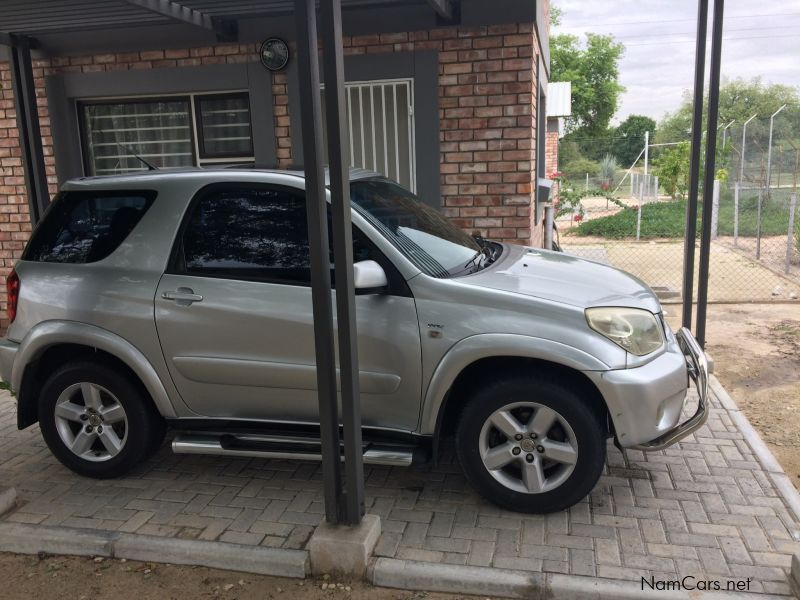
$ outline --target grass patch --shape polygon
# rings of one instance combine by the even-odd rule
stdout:
[[[642,208],[640,239],[667,238],[678,238],[684,236],[684,229],[686,205],[686,201],[674,201],[646,204]],[[635,237],[636,233],[638,211],[634,208],[625,208],[615,214],[582,222],[577,228],[571,231],[571,235],[584,236],[593,236],[611,239],[621,239]]]
[[[684,236],[685,226],[686,201],[664,201],[656,203],[645,204],[642,209],[640,239],[669,238],[680,238]],[[636,208],[626,208],[615,214],[583,222],[569,234],[580,236],[592,236],[610,239],[622,239],[636,237],[637,212]],[[780,197],[762,202],[762,236],[787,235],[789,217],[788,198]],[[740,199],[739,210],[739,237],[756,237],[758,197],[745,197]],[[734,234],[734,198],[724,195],[720,200],[718,220],[718,235],[729,236]],[[702,214],[702,202],[699,203],[698,214]],[[700,221],[698,217],[698,238],[700,235]]]

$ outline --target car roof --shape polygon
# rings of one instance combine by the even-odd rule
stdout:
[[[242,166],[206,168],[194,167],[145,170],[124,174],[82,177],[69,180],[64,185],[65,189],[83,188],[88,185],[108,188],[117,185],[127,187],[139,185],[156,185],[177,180],[202,181],[208,183],[215,181],[228,182],[241,178],[251,182],[260,181],[271,183],[283,181],[288,177],[303,181],[306,173],[300,169],[265,169]],[[353,167],[350,171],[350,181],[354,181],[384,176],[379,172]],[[330,172],[326,166],[325,171],[326,186],[330,183]]]

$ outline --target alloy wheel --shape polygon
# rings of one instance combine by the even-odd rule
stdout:
[[[479,448],[482,461],[491,476],[505,487],[517,492],[532,494],[541,494],[557,488],[567,480],[574,470],[578,457],[578,447],[575,433],[563,416],[550,407],[532,401],[509,404],[493,412],[485,421],[479,436]]]
[[[74,454],[87,461],[100,462],[110,460],[119,454],[127,441],[128,423],[126,412],[116,396],[103,387],[90,382],[81,382],[69,386],[60,394],[56,402],[54,412],[56,428],[63,443]]]

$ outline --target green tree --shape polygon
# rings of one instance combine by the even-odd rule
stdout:
[[[567,129],[572,132],[581,131],[581,136],[596,135],[606,130],[618,106],[619,95],[625,90],[619,83],[619,61],[624,52],[624,46],[614,40],[613,36],[587,33],[585,44],[577,36],[564,34],[555,35],[550,38],[551,56],[551,81],[568,81],[572,83],[572,116],[567,119]]]
[[[558,27],[561,23],[561,19],[563,12],[561,8],[550,3],[549,7],[550,11],[549,17],[550,27]]]
[[[736,125],[740,127],[751,115],[757,114],[758,118],[748,126],[748,134],[759,136],[764,128],[763,123],[758,123],[759,119],[766,119],[782,105],[787,104],[786,114],[787,118],[794,114],[796,127],[800,127],[800,94],[797,87],[775,84],[764,84],[759,77],[749,81],[741,79],[727,80],[722,83],[720,90],[719,117],[719,125],[725,125],[734,120]],[[681,106],[674,112],[667,115],[658,126],[657,142],[674,142],[690,139],[693,110],[693,96],[686,91]],[[707,95],[704,101],[704,115],[706,114]]]
[[[663,151],[658,159],[654,173],[659,177],[659,183],[673,199],[682,199],[686,197],[688,186],[690,158],[690,143],[685,141]]]
[[[656,130],[656,122],[649,117],[640,115],[631,115],[616,128],[612,148],[612,153],[620,162],[623,167],[629,167],[636,159],[644,147],[645,133],[649,131],[652,140]]]

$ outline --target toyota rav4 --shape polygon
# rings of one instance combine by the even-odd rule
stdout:
[[[320,459],[309,249],[303,174],[285,171],[197,169],[78,179],[64,184],[7,280],[10,327],[0,346],[1,374],[17,395],[19,429],[38,423],[52,454],[75,473],[98,478],[119,477],[153,454],[171,429],[173,452],[230,456]],[[444,438],[452,439],[465,476],[484,497],[502,507],[525,512],[557,511],[583,499],[596,484],[604,468],[608,438],[621,448],[662,449],[699,428],[706,419],[707,367],[703,352],[686,328],[674,334],[664,320],[659,300],[639,279],[613,268],[564,254],[471,237],[415,195],[374,172],[351,172],[354,273],[365,463],[399,466],[436,459]],[[691,378],[700,392],[696,412],[681,423]]]

